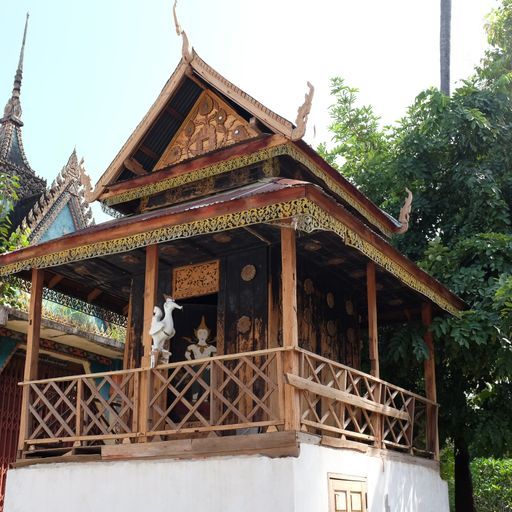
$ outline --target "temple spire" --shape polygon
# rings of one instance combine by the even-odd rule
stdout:
[[[0,122],[11,121],[20,126],[22,125],[21,118],[22,110],[21,108],[20,97],[23,69],[24,53],[29,17],[29,13],[27,13],[22,43],[19,58],[18,67],[15,75],[12,94],[4,109],[4,117]]]

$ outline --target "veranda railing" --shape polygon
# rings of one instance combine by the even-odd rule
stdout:
[[[238,434],[263,432],[270,429],[285,430],[285,386],[289,386],[300,396],[300,428],[315,434],[434,457],[435,424],[426,422],[426,408],[437,411],[437,405],[423,397],[354,369],[301,349],[276,348],[266,350],[215,357],[201,360],[177,362],[152,369],[137,369],[40,380],[22,383],[29,388],[27,431],[22,433],[23,447],[89,445],[131,441],[150,442],[156,440],[181,438],[193,435],[219,435],[226,430]],[[291,353],[299,359],[298,371],[292,374],[283,372],[284,359]]]

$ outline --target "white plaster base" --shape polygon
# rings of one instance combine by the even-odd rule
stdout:
[[[135,512],[149,511],[166,512],[185,512],[199,510],[214,512],[328,512],[328,472],[367,478],[369,505],[369,512],[449,512],[446,482],[442,481],[435,467],[407,462],[408,457],[401,457],[400,460],[302,443],[300,457],[272,458],[261,456],[248,456],[213,458],[198,460],[139,460],[103,462],[44,464],[9,470],[7,480],[5,512],[72,512],[112,511]]]

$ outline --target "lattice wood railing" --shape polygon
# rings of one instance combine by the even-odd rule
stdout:
[[[437,405],[427,399],[364,373],[301,349],[272,349],[169,364],[152,369],[137,369],[34,381],[22,384],[29,389],[28,415],[22,445],[25,450],[33,445],[66,446],[122,442],[132,437],[144,442],[156,440],[205,435],[219,435],[224,431],[241,434],[288,428],[299,429],[348,442],[362,442],[373,446],[435,457],[436,423]],[[286,400],[294,392],[301,411]],[[293,368],[293,373],[285,373],[284,368]]]
[[[278,377],[278,371],[282,366],[282,351],[278,349],[225,356],[196,361],[187,361],[159,367],[151,371],[152,391],[149,414],[151,427],[148,435],[168,435],[195,432],[219,432],[225,430],[251,429],[254,433],[271,426],[277,427],[284,423],[279,405],[282,389],[281,381]]]
[[[436,428],[435,424],[429,427],[426,420],[426,412],[427,406],[437,411],[437,405],[423,397],[354,369],[304,350],[300,350],[299,376],[287,375],[288,382],[300,390],[301,400],[301,423],[305,429],[313,433],[319,433],[344,440],[362,442],[378,447],[396,449],[407,452],[426,455],[431,457],[435,455],[435,447],[432,442],[436,437],[429,429]]]
[[[33,381],[22,384],[29,387],[28,418],[24,446],[51,444],[62,446],[76,444],[87,445],[110,440],[120,442],[126,438],[140,438],[147,442],[157,437],[198,432],[216,433],[226,430],[235,430],[239,433],[261,431],[270,427],[280,428],[284,423],[282,412],[283,387],[282,356],[283,349],[272,349],[194,361],[187,361],[161,366],[154,369],[139,369]],[[147,400],[143,399],[143,393],[147,393]]]
[[[137,436],[137,421],[135,391],[138,386],[140,370],[133,370],[124,372],[113,372],[71,377],[66,377],[36,381],[27,384],[30,390],[28,432],[26,443],[30,445],[82,441],[92,442],[108,439],[118,439]]]

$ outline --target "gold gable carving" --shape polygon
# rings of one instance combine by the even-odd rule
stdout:
[[[179,130],[157,163],[154,170],[159,170],[163,168],[217,149],[225,147],[257,136],[258,132],[253,127],[222,100],[208,91],[204,91],[200,96]]]

